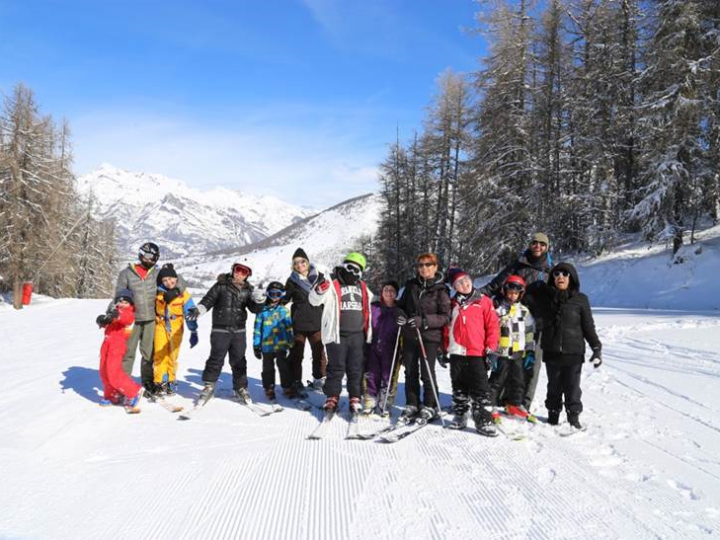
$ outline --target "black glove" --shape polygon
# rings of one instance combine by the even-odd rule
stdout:
[[[198,334],[197,331],[192,331],[194,332],[191,332],[189,343],[190,343],[190,348],[194,347],[198,344],[199,340]]]
[[[109,321],[110,322],[111,322],[116,319],[119,318],[119,313],[117,309],[115,308],[108,313]]]
[[[602,365],[601,349],[597,348],[598,349],[593,349],[593,353],[590,359],[590,361],[595,369]]]
[[[96,324],[101,328],[107,326],[110,322],[107,315],[105,314],[101,314],[103,315],[99,315],[96,319]]]
[[[254,347],[253,349],[254,355],[257,359],[261,359],[262,357],[262,352],[260,347]]]
[[[449,360],[449,358],[446,353],[447,352],[441,351],[440,350],[437,354],[437,361],[440,365],[443,368],[447,368]]]
[[[196,321],[200,314],[200,313],[197,307],[193,307],[189,309],[188,310],[185,315],[185,320],[189,322],[193,322]]]

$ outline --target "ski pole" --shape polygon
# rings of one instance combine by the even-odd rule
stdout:
[[[382,406],[381,411],[382,415],[384,415],[386,411],[386,406],[392,378],[395,367],[396,359],[399,345],[399,341],[402,327],[398,327],[392,362],[390,372],[390,379],[388,382],[388,386],[386,389]]]
[[[436,400],[436,405],[437,405],[441,422],[443,428],[445,427],[444,420],[443,420],[439,397],[435,384],[432,371],[431,372],[429,363],[423,341],[421,335],[420,330],[416,325],[416,331],[421,351],[421,355],[425,364],[433,393]]]

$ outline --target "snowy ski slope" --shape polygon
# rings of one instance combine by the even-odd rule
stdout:
[[[401,538],[706,538],[720,535],[720,314],[629,310],[597,310],[597,322],[605,347],[605,365],[595,372],[585,368],[583,384],[587,433],[561,438],[548,425],[540,425],[526,442],[482,438],[469,429],[457,434],[433,425],[396,444],[344,440],[345,418],[336,417],[331,434],[321,442],[305,440],[318,421],[318,415],[291,408],[263,419],[227,399],[217,398],[191,422],[180,422],[159,406],[145,403],[139,415],[126,415],[121,408],[99,408],[97,360],[102,334],[93,323],[107,301],[53,300],[39,298],[21,312],[0,305],[1,362],[6,381],[0,400],[0,537],[76,539],[117,538],[139,539],[268,538],[288,539]],[[182,401],[188,404],[199,388],[201,370],[209,349],[209,318],[200,318],[201,344],[191,351],[185,342],[180,356]],[[250,392],[260,401],[260,362],[249,356]],[[448,372],[438,369],[443,404],[450,402]],[[543,416],[544,377],[535,410]],[[229,369],[226,365],[220,385],[230,388]]]

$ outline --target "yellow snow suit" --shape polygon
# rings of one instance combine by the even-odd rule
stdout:
[[[183,336],[184,318],[184,308],[187,303],[192,301],[189,291],[185,290],[167,304],[163,292],[159,292],[156,297],[156,328],[154,338],[154,354],[153,358],[154,376],[154,383],[159,384],[165,381],[172,382],[176,381],[177,361]]]

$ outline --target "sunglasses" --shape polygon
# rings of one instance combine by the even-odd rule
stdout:
[[[293,261],[293,265],[296,266],[301,265],[305,265],[309,262],[304,259],[297,259]]]
[[[358,266],[352,263],[345,263],[343,266],[345,270],[353,274],[358,277],[362,275],[362,269]]]
[[[505,285],[505,289],[513,291],[522,292],[524,291],[524,287],[521,285],[517,283],[509,283]]]
[[[418,262],[416,265],[417,268],[421,268],[424,267],[428,268],[431,267],[436,266],[434,262]]]
[[[269,298],[274,299],[278,299],[282,298],[285,294],[285,292],[281,290],[274,289],[266,291],[266,294]]]
[[[566,270],[556,270],[554,271],[553,272],[553,276],[554,278],[561,277],[568,277],[570,276],[570,272]]]
[[[530,243],[531,246],[536,245],[547,246],[547,244],[543,242],[535,240]]]

